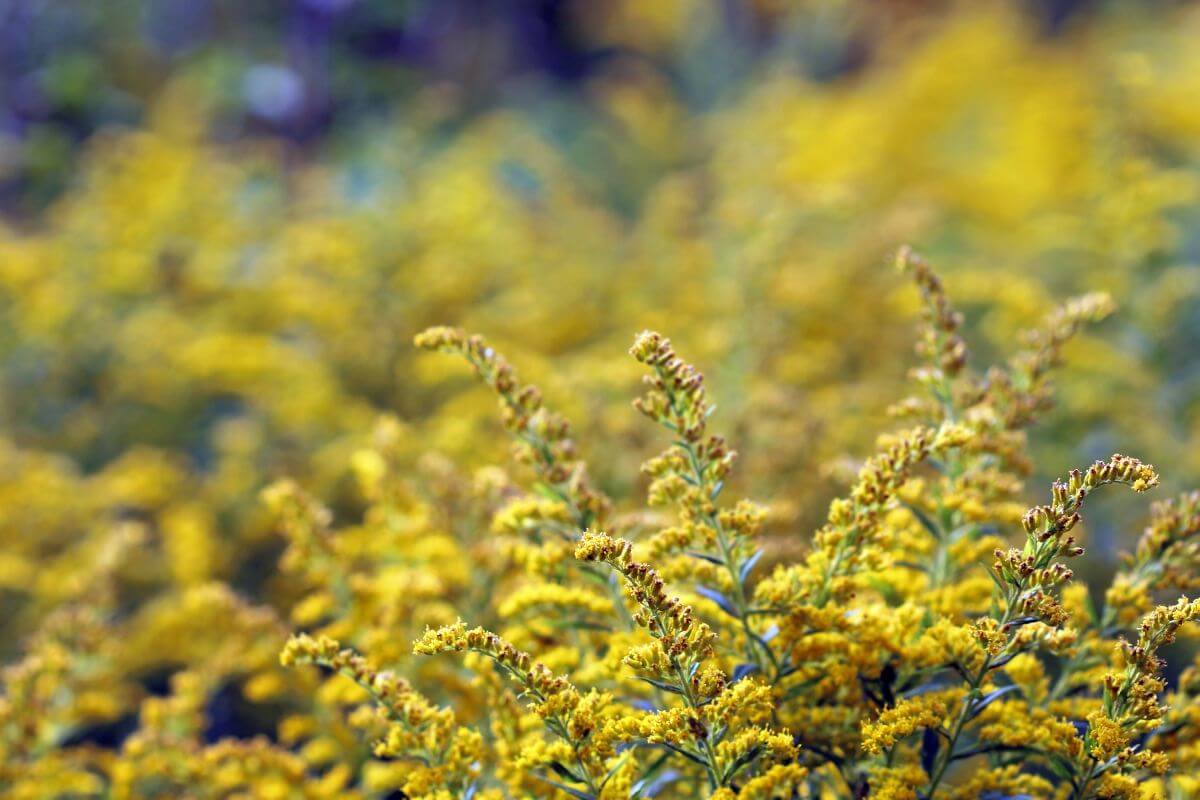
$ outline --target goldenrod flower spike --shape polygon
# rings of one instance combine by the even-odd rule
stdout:
[[[544,765],[554,769],[555,773],[585,787],[590,797],[598,797],[606,774],[612,768],[611,761],[615,755],[610,742],[595,735],[599,720],[596,712],[609,702],[607,695],[592,693],[583,695],[568,681],[497,635],[478,627],[470,629],[460,621],[452,625],[428,630],[413,646],[413,653],[425,655],[472,652],[485,656],[506,676],[518,684],[523,695],[529,697],[531,710],[541,718],[547,729],[569,747],[572,762],[566,766],[554,760]]]
[[[1169,762],[1165,753],[1136,746],[1136,739],[1153,733],[1163,723],[1166,712],[1159,699],[1166,686],[1161,674],[1164,663],[1158,655],[1159,649],[1174,642],[1177,631],[1184,625],[1200,619],[1200,601],[1180,598],[1174,605],[1157,607],[1145,616],[1138,627],[1136,642],[1120,642],[1119,649],[1125,665],[1123,670],[1110,672],[1103,679],[1103,706],[1087,715],[1088,726],[1083,738],[1083,751],[1075,764],[1079,788],[1075,796],[1081,800],[1092,796],[1088,790],[1095,784],[1097,796],[1107,796],[1105,786],[1132,780],[1130,776],[1146,771],[1160,775],[1168,770]]]
[[[1053,401],[1049,379],[1050,371],[1061,363],[1063,346],[1085,325],[1099,322],[1111,315],[1117,309],[1114,301],[1107,293],[1092,293],[1072,299],[1052,312],[1041,328],[1024,333],[1025,348],[1010,360],[1007,371],[994,370],[991,374],[998,394],[1002,396],[1007,425],[1011,428],[1026,426],[1042,411],[1050,407]]]
[[[405,780],[406,791],[418,794],[440,791],[468,791],[479,777],[480,760],[486,757],[483,739],[477,732],[458,726],[452,710],[436,707],[415,691],[407,681],[390,671],[377,670],[366,658],[326,636],[312,637],[305,633],[290,638],[280,655],[280,663],[286,667],[307,664],[323,666],[350,679],[368,693],[378,705],[387,723],[384,733],[373,749],[376,757],[414,761]]]
[[[659,531],[647,545],[657,555],[683,551],[695,558],[690,565],[702,593],[737,622],[743,650],[749,663],[765,674],[779,675],[784,667],[766,637],[760,620],[752,619],[750,577],[763,552],[756,539],[766,516],[765,510],[746,499],[729,508],[720,508],[720,498],[737,456],[722,436],[707,434],[707,423],[715,407],[707,401],[702,373],[678,356],[667,339],[652,330],[639,333],[629,353],[639,362],[652,368],[645,380],[649,390],[634,402],[635,407],[676,436],[675,442],[662,454],[645,462],[641,470],[652,477],[648,499],[652,506],[675,504],[679,513],[679,524]],[[718,566],[717,575],[703,573],[708,565]]]
[[[1003,592],[1002,599],[1007,610],[1001,626],[1011,625],[1019,615],[1030,615],[1056,627],[1067,621],[1067,615],[1054,596],[1053,592],[1072,577],[1072,572],[1055,558],[1081,556],[1084,550],[1069,533],[1081,519],[1080,510],[1086,497],[1102,485],[1117,483],[1126,484],[1136,492],[1143,492],[1157,485],[1159,478],[1153,467],[1117,453],[1105,461],[1097,461],[1085,471],[1072,470],[1065,481],[1056,481],[1052,486],[1051,504],[1036,506],[1028,510],[1021,521],[1028,537],[1023,549],[996,550],[993,572]]]
[[[518,460],[531,465],[538,476],[567,506],[577,530],[604,523],[610,506],[609,499],[592,487],[583,461],[578,458],[567,420],[544,407],[541,392],[536,386],[521,384],[512,365],[480,335],[468,335],[460,329],[441,326],[429,328],[416,336],[414,342],[418,348],[456,354],[467,360],[481,379],[496,392],[501,406],[504,425],[519,441]]]
[[[760,584],[757,590],[758,601],[782,609],[802,604],[820,608],[848,597],[855,591],[858,574],[877,563],[881,556],[879,536],[884,524],[884,515],[892,507],[896,494],[908,480],[916,467],[926,461],[970,444],[975,437],[969,427],[948,422],[937,429],[922,427],[901,433],[884,452],[871,457],[861,468],[848,496],[834,500],[830,505],[826,524],[815,534],[813,551],[803,564],[781,570]]]
[[[1051,486],[1051,503],[1031,508],[1021,519],[1027,538],[1023,548],[997,549],[992,570],[995,583],[998,616],[977,619],[974,632],[985,654],[977,671],[965,674],[969,690],[948,736],[949,746],[935,763],[929,786],[930,796],[936,790],[945,774],[966,724],[975,718],[988,701],[980,691],[990,671],[1004,665],[1024,649],[1033,645],[1023,632],[1033,622],[1053,629],[1062,626],[1069,618],[1058,597],[1058,590],[1073,576],[1071,571],[1055,558],[1079,556],[1084,552],[1068,534],[1081,519],[1080,511],[1086,498],[1101,486],[1117,483],[1128,485],[1136,492],[1143,492],[1157,485],[1159,478],[1153,467],[1130,457],[1115,454],[1105,461],[1097,461],[1086,470],[1072,470],[1065,481],[1055,481]]]
[[[688,668],[712,655],[715,636],[706,624],[697,619],[691,607],[666,594],[664,581],[650,565],[632,559],[632,547],[627,541],[612,538],[602,532],[587,532],[575,550],[576,557],[583,560],[605,562],[624,577],[629,594],[640,607],[634,619],[660,643],[666,657]]]
[[[1172,589],[1186,592],[1200,589],[1200,492],[1193,491],[1152,505],[1150,521],[1139,539],[1133,552],[1123,556],[1124,564],[1106,594],[1101,628],[1107,627],[1116,622],[1129,625],[1152,608],[1151,593],[1157,590]]]
[[[771,713],[771,689],[748,679],[731,684],[720,668],[703,663],[715,655],[715,638],[709,626],[697,619],[692,608],[666,593],[663,579],[650,565],[633,560],[631,544],[599,532],[588,532],[575,550],[579,559],[605,562],[624,578],[628,593],[640,608],[634,618],[655,640],[651,648],[634,648],[623,659],[655,686],[682,697],[686,708],[655,714],[635,725],[618,728],[623,734],[650,742],[666,742],[705,766],[712,788],[725,787],[743,770],[760,758],[784,759],[793,755],[796,748],[791,736],[759,725],[736,733],[730,727],[734,717],[761,722]],[[662,725],[680,726],[673,734]]]
[[[940,371],[939,381],[955,378],[966,365],[968,354],[966,343],[959,334],[964,319],[962,314],[952,307],[941,280],[927,261],[906,245],[899,250],[896,257],[896,263],[898,270],[911,276],[919,289],[925,304],[923,312],[925,326],[917,350],[919,356]]]

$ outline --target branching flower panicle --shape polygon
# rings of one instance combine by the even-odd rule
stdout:
[[[1072,470],[1065,481],[1056,481],[1052,486],[1051,504],[1032,507],[1021,520],[1028,538],[1023,549],[996,550],[993,572],[1002,591],[1006,613],[1001,625],[1010,625],[1017,616],[1027,615],[1057,627],[1066,621],[1066,613],[1054,597],[1054,592],[1072,577],[1071,570],[1055,559],[1076,557],[1083,554],[1083,549],[1069,533],[1081,519],[1080,510],[1087,496],[1101,486],[1114,483],[1126,484],[1136,492],[1143,492],[1158,484],[1158,476],[1153,467],[1132,458],[1116,454],[1106,461],[1097,461],[1085,471]]]
[[[1088,714],[1081,755],[1075,765],[1077,790],[1073,796],[1079,800],[1108,796],[1107,787],[1127,781],[1140,773],[1160,774],[1167,771],[1169,763],[1165,754],[1142,746],[1141,741],[1163,723],[1167,711],[1159,700],[1166,686],[1161,674],[1164,664],[1157,651],[1175,640],[1176,633],[1185,624],[1200,619],[1200,600],[1181,599],[1171,606],[1159,606],[1145,616],[1138,627],[1136,642],[1121,641],[1119,648],[1125,669],[1108,673],[1104,678],[1102,706]]]
[[[760,722],[770,714],[771,689],[748,679],[732,683],[722,670],[705,662],[715,655],[715,636],[707,625],[697,619],[691,607],[666,594],[663,580],[650,565],[633,560],[631,544],[598,532],[588,532],[577,548],[576,556],[584,560],[605,562],[624,578],[629,595],[640,607],[634,618],[655,639],[652,648],[634,648],[623,659],[654,686],[682,698],[685,708],[653,714],[625,732],[647,742],[668,742],[690,758],[704,765],[712,788],[728,786],[739,773],[762,759],[787,758],[796,751],[791,736],[759,726],[737,732],[731,727],[735,717]],[[655,731],[666,719],[679,722],[678,738],[664,737]]]
[[[1188,592],[1200,588],[1200,492],[1193,491],[1152,506],[1150,522],[1144,530],[1133,552],[1124,556],[1122,568],[1115,577],[1105,599],[1106,624],[1120,623],[1128,625],[1151,608],[1152,592],[1169,589]]]
[[[677,355],[668,339],[653,331],[639,333],[629,353],[652,370],[645,380],[649,388],[633,405],[678,438],[665,453],[644,463],[643,470],[653,479],[648,493],[651,506],[673,502],[679,510],[680,524],[660,532],[649,545],[658,554],[681,549],[693,558],[721,569],[708,580],[716,585],[702,586],[700,591],[737,622],[748,662],[760,671],[778,674],[782,668],[778,658],[751,617],[749,577],[763,553],[756,539],[766,514],[764,509],[745,499],[731,508],[720,508],[720,497],[737,455],[721,436],[707,434],[707,422],[716,407],[707,400],[702,373]]]
[[[374,747],[375,756],[407,760],[414,763],[405,779],[406,791],[416,795],[426,795],[436,790],[465,792],[472,789],[478,777],[485,754],[483,740],[477,733],[458,726],[452,710],[436,707],[414,690],[408,682],[394,673],[377,669],[366,658],[328,637],[314,638],[302,633],[289,639],[280,656],[280,663],[286,667],[307,664],[320,665],[348,678],[368,693],[380,709],[387,723],[384,734]]]
[[[606,741],[594,735],[598,727],[597,708],[607,703],[606,696],[595,694],[583,695],[568,681],[497,635],[481,628],[468,629],[461,621],[453,625],[427,631],[413,646],[414,653],[425,655],[472,652],[489,658],[500,671],[519,686],[522,694],[530,700],[532,709],[543,721],[547,729],[568,746],[573,760],[568,765],[554,760],[544,765],[554,773],[586,788],[589,797],[598,797],[611,767],[607,763],[615,754]],[[546,778],[553,785],[559,785],[555,780]]]
[[[919,356],[940,372],[933,379],[938,385],[957,376],[966,366],[968,354],[967,345],[958,332],[964,323],[963,315],[953,308],[943,286],[941,278],[935,273],[927,261],[908,246],[904,246],[897,252],[896,265],[899,270],[910,275],[919,288],[924,303],[923,314],[925,325],[917,350]]]
[[[1063,346],[1074,337],[1083,325],[1101,321],[1114,312],[1115,304],[1107,293],[1092,293],[1073,299],[1055,310],[1041,327],[1028,332],[1024,336],[1026,348],[1012,358],[1005,373],[995,372],[991,375],[1004,392],[1006,424],[1011,428],[1027,425],[1040,412],[1052,405],[1053,399],[1049,378],[1051,370],[1061,363]]]
[[[592,487],[584,462],[577,457],[575,444],[570,435],[570,425],[562,416],[545,408],[540,390],[536,386],[520,383],[514,368],[479,335],[468,335],[459,328],[432,327],[417,335],[414,341],[419,348],[456,354],[468,361],[482,380],[497,393],[503,414],[504,425],[518,441],[517,459],[531,466],[540,480],[567,506],[578,529],[583,530],[594,524],[604,524],[611,502]]]
[[[853,593],[856,585],[855,576],[866,568],[878,566],[881,553],[877,546],[885,514],[914,468],[922,462],[968,444],[972,439],[970,428],[950,422],[938,429],[917,428],[899,435],[883,452],[871,457],[862,467],[848,496],[834,500],[830,505],[826,524],[815,534],[814,549],[803,566],[783,570],[761,584],[758,591],[760,599],[772,604],[801,602],[821,608],[832,601],[844,599]]]
[[[647,630],[660,643],[663,653],[669,661],[677,662],[688,669],[713,655],[713,643],[715,636],[706,624],[697,619],[691,607],[681,602],[678,598],[668,596],[662,579],[651,565],[633,560],[631,543],[621,539],[614,539],[601,532],[587,532],[577,547],[575,554],[579,560],[605,562],[625,579],[628,592],[639,607],[634,620]]]

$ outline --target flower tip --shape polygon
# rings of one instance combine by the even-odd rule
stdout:
[[[637,334],[629,352],[637,360],[644,363],[658,351],[664,340],[660,333],[646,329]]]

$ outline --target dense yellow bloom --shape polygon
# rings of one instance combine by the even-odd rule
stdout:
[[[526,586],[509,595],[497,609],[497,613],[503,617],[517,616],[527,611],[543,607],[549,607],[561,610],[577,610],[603,619],[613,612],[613,607],[610,599],[582,589],[570,589],[557,584],[545,583]]]
[[[658,643],[664,657],[670,661],[678,660],[689,668],[712,655],[714,635],[708,625],[697,619],[691,607],[666,594],[664,581],[650,565],[632,560],[632,547],[628,542],[596,532],[587,532],[576,549],[575,556],[581,560],[606,562],[625,578],[630,595],[640,607],[635,617],[638,624],[646,628]]]
[[[773,766],[761,775],[748,779],[737,793],[738,800],[770,800],[787,797],[799,791],[807,774],[807,769],[793,764]]]
[[[430,800],[773,798],[1188,797],[1200,792],[1200,669],[1163,669],[1164,645],[1198,614],[1195,601],[1159,605],[1198,588],[1200,496],[1182,490],[1200,474],[1190,363],[1200,282],[1195,261],[1200,15],[1183,6],[1135,15],[1116,5],[1052,37],[1003,3],[862,12],[856,4],[749,2],[749,28],[781,53],[713,96],[683,62],[727,63],[711,3],[621,3],[610,20],[577,31],[618,56],[581,82],[606,134],[547,133],[533,115],[475,107],[461,119],[453,92],[432,91],[367,133],[352,165],[331,154],[298,160],[258,141],[212,144],[193,87],[171,85],[145,126],[96,136],[70,164],[72,183],[42,215],[0,225],[2,436],[0,440],[0,795],[16,797],[418,797]],[[1115,446],[1159,464],[1175,498],[1156,505],[1110,586],[1097,585],[1109,537],[1133,530],[1141,498],[1106,507],[1089,532],[1080,507],[1102,483],[1151,490],[1159,475],[1139,460],[1117,455],[1065,476],[1031,509],[1030,486]],[[812,78],[808,32],[817,18],[853,41],[854,70]],[[889,274],[886,254],[904,239],[922,243],[943,269],[904,247]],[[417,652],[466,651],[461,658],[415,658]]]
[[[187,659],[197,667],[174,677],[170,696],[141,702],[141,727],[104,772],[118,793],[136,797],[147,774],[158,770],[183,786],[201,771],[221,791],[245,787],[282,796],[399,789],[411,797],[541,795],[558,791],[592,800],[627,797],[668,761],[681,797],[773,797],[850,790],[897,798],[1048,791],[1045,775],[1002,764],[964,776],[951,765],[993,752],[1012,752],[1072,780],[1079,798],[1133,795],[1143,778],[1168,770],[1170,748],[1184,764],[1200,734],[1189,693],[1172,695],[1184,707],[1169,712],[1157,652],[1200,612],[1192,600],[1150,610],[1096,691],[1085,680],[1105,667],[1100,648],[1127,609],[1143,607],[1156,589],[1179,585],[1191,552],[1191,499],[1161,508],[1098,616],[1073,589],[1063,560],[1083,554],[1074,537],[1084,500],[1103,484],[1122,483],[1141,493],[1159,482],[1153,467],[1119,454],[1052,484],[1050,502],[1015,515],[1011,508],[1021,489],[1023,424],[1046,403],[1033,391],[1080,320],[1099,314],[1099,300],[1069,305],[1004,375],[983,386],[956,331],[963,324],[929,265],[908,252],[902,256],[930,307],[915,383],[934,403],[905,406],[926,423],[881,439],[882,451],[864,461],[846,496],[833,502],[807,556],[757,576],[768,512],[752,501],[720,502],[735,454],[708,426],[712,410],[700,374],[657,333],[639,334],[632,354],[652,371],[638,408],[677,437],[668,450],[645,463],[651,504],[674,506],[675,520],[623,518],[591,482],[563,419],[545,410],[538,391],[518,383],[513,368],[480,338],[435,327],[419,343],[464,354],[498,396],[528,482],[487,473],[469,483],[433,469],[432,494],[415,492],[398,459],[399,428],[385,420],[350,460],[369,506],[350,526],[292,481],[277,482],[263,493],[287,543],[281,562],[302,590],[289,611],[291,620],[314,631],[292,637],[279,657],[284,665],[316,663],[352,679],[304,686],[331,714],[296,713],[280,723],[280,746],[261,741],[203,745],[204,699],[223,675],[241,674],[246,698],[284,698],[296,690],[243,641]],[[99,681],[69,657],[77,638],[103,637],[108,618],[75,610],[23,662],[7,671],[0,720],[20,735],[5,744],[14,786],[46,768],[38,755],[60,717],[112,719],[126,700],[96,691]],[[280,632],[279,620],[179,566],[180,594],[145,609],[137,636],[181,636],[177,617],[237,616],[247,638]],[[353,635],[390,663],[408,661],[392,634],[419,618],[436,622],[412,646],[415,654],[461,653],[473,677],[433,665],[382,670],[331,636]],[[610,518],[620,529],[649,536],[644,548],[594,529],[588,524]],[[504,637],[454,619],[462,606],[503,625]],[[463,533],[452,513],[466,513],[494,536],[477,543]],[[468,556],[497,560],[483,587],[472,586]],[[123,528],[106,553],[112,567],[141,534]],[[361,778],[342,754],[364,733],[376,744],[360,754]],[[1002,528],[1020,521],[1025,546],[998,549]],[[1137,743],[1162,726],[1171,712],[1174,742]],[[95,582],[101,610],[111,603],[110,576]],[[195,528],[194,510],[181,509],[172,525]],[[86,773],[65,770],[64,785],[84,785]],[[991,589],[980,561],[994,549]],[[1066,659],[1056,676],[1043,660],[1048,654]],[[57,698],[64,685],[73,699],[69,711]],[[896,567],[913,571],[911,581],[891,575]],[[180,639],[177,653],[199,649]]]
[[[1046,780],[1038,776],[1021,772],[1019,765],[1011,765],[1005,767],[979,770],[961,785],[957,787],[950,796],[956,800],[968,800],[985,796],[989,793],[999,793],[1010,796],[1025,794],[1034,797],[1048,797],[1053,795],[1053,786]]]
[[[1075,726],[1069,721],[1055,716],[1041,709],[1026,710],[1010,702],[995,703],[979,715],[979,737],[984,741],[1072,758],[1080,752]]]
[[[452,711],[435,707],[412,689],[408,682],[392,673],[377,670],[363,657],[326,637],[317,639],[301,634],[290,639],[279,657],[282,665],[319,664],[345,676],[366,690],[379,707],[386,724],[385,732],[373,749],[376,757],[408,760],[414,763],[398,776],[404,791],[413,796],[433,798],[452,791],[461,791],[471,786],[478,776],[479,765],[486,752],[483,740],[478,732],[458,727]],[[311,746],[308,755],[312,759]]]
[[[889,800],[916,800],[919,796],[918,788],[927,782],[927,776],[923,769],[915,765],[906,765],[894,767],[885,767],[877,770],[871,775],[872,796]]]
[[[946,717],[947,705],[942,699],[931,695],[923,695],[915,698],[902,700],[894,706],[883,711],[878,718],[863,724],[862,739],[862,747],[867,753],[877,754],[892,747],[899,741],[924,728],[938,728]]]

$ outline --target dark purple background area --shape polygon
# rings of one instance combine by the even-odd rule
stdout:
[[[204,74],[215,88],[219,112],[213,135],[222,138],[267,134],[304,148],[323,145],[331,138],[400,109],[417,92],[434,85],[452,92],[463,117],[519,99],[555,97],[578,103],[579,88],[597,73],[629,61],[653,70],[674,85],[678,96],[699,109],[714,104],[768,56],[790,60],[817,80],[846,74],[870,56],[870,28],[896,15],[937,12],[942,3],[925,0],[879,0],[859,4],[843,30],[812,25],[801,2],[791,14],[766,13],[753,0],[711,0],[710,13],[720,30],[699,31],[685,53],[643,53],[590,35],[589,27],[616,7],[607,0],[289,0],[106,0],[102,2],[63,2],[59,0],[0,0],[0,211],[30,213],[45,205],[67,182],[77,145],[106,124],[136,125],[168,80],[181,74]],[[1104,5],[1092,0],[1027,0],[1024,4],[1051,36],[1070,20]]]

